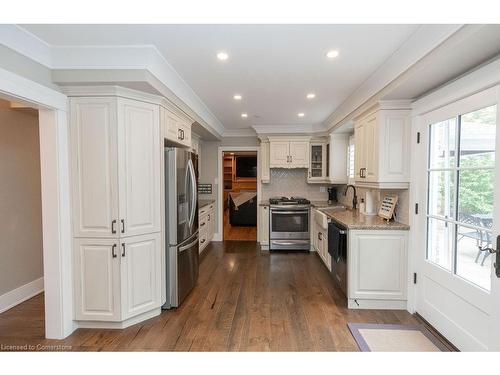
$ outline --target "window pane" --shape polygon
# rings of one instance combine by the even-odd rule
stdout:
[[[453,242],[454,234],[454,225],[445,221],[429,218],[428,221],[428,230],[427,253],[427,259],[432,262],[450,271],[451,271]]]
[[[458,225],[457,240],[457,265],[456,274],[473,283],[487,290],[490,290],[491,276],[491,265],[492,257],[489,252],[483,252],[479,251],[479,246],[491,246],[491,242],[492,236],[490,232],[472,229]]]
[[[493,214],[493,192],[494,170],[490,169],[479,169],[475,170],[459,170],[459,214],[458,221],[480,226],[489,219],[491,225]]]
[[[455,218],[455,204],[456,200],[455,195],[456,188],[455,181],[455,171],[429,171],[429,203],[428,212],[430,215],[441,216],[445,218]]]
[[[496,106],[491,106],[461,116],[460,137],[460,167],[493,167],[495,162],[495,147],[496,125]]]
[[[455,157],[456,139],[456,119],[452,118],[441,122],[430,125],[430,159],[429,164],[430,168],[450,168],[456,165]]]
[[[313,145],[311,148],[311,177],[321,177],[322,175],[322,162],[323,158],[322,151],[322,146],[320,145]]]

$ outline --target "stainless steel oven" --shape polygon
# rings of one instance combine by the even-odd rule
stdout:
[[[309,218],[310,212],[310,204],[302,205],[293,204],[287,205],[274,205],[270,204],[270,250],[310,250]]]

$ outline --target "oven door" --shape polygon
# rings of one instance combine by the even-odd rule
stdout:
[[[309,240],[309,210],[287,210],[271,209],[270,235],[270,239],[284,239],[282,240],[300,239]]]

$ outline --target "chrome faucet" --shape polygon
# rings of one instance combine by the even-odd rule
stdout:
[[[345,188],[344,196],[346,196],[348,191],[349,187],[352,187],[354,194],[352,204],[352,208],[355,209],[356,209],[357,205],[357,198],[356,189],[354,185],[347,185],[346,190]]]

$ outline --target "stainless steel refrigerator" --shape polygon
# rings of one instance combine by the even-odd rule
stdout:
[[[198,220],[197,180],[198,172],[197,156],[185,149],[173,147],[165,147],[165,170],[166,238],[166,302],[162,307],[166,309],[179,306],[195,285],[198,277],[199,263]]]

